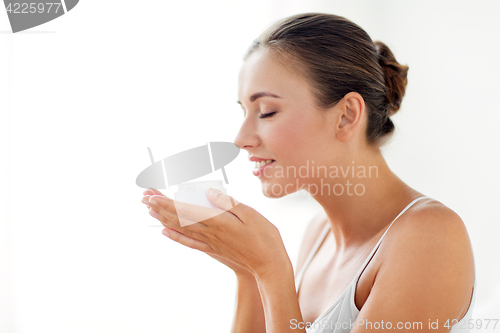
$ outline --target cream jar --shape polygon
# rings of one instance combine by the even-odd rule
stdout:
[[[178,189],[174,194],[174,201],[184,202],[186,203],[193,204],[209,208],[216,208],[220,210],[218,211],[205,212],[202,214],[194,214],[188,219],[179,216],[179,222],[182,227],[208,219],[220,214],[221,210],[210,202],[207,196],[207,192],[209,188],[214,188],[227,195],[227,193],[222,180],[213,180],[211,181],[204,181],[188,182],[177,185]],[[175,206],[177,211],[183,208]]]
[[[207,196],[207,190],[210,188],[214,188],[219,190],[225,194],[227,194],[224,184],[222,180],[212,180],[208,181],[199,181],[182,183],[177,185],[177,190],[174,194],[174,199],[178,201],[194,204],[210,208],[219,208],[212,204],[209,200]]]

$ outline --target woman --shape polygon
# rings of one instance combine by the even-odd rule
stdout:
[[[311,220],[303,238],[295,275],[276,227],[252,209],[240,203],[233,207],[228,196],[222,194],[210,199],[216,206],[229,211],[207,220],[184,227],[179,226],[177,213],[170,200],[154,189],[146,191],[143,201],[166,228],[165,233],[175,241],[208,254],[234,270],[238,280],[237,306],[232,332],[306,332],[354,332],[391,329],[413,331],[454,332],[467,327],[474,301],[475,270],[471,245],[464,223],[454,211],[408,186],[389,169],[379,149],[395,129],[390,118],[399,108],[406,89],[408,67],[398,63],[389,48],[381,42],[373,42],[363,29],[343,17],[320,13],[306,13],[282,19],[266,30],[247,51],[239,76],[239,102],[244,112],[244,120],[234,144],[250,153],[251,161],[258,161],[253,173],[261,180],[264,196],[278,198],[305,188],[325,211]],[[181,215],[195,216],[188,206]]]

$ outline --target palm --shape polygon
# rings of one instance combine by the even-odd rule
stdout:
[[[224,258],[218,255],[214,254],[206,253],[207,254],[216,260],[220,262],[228,267],[238,274],[250,274],[250,272],[244,268],[236,264],[231,261]],[[143,193],[146,195],[159,195],[164,196],[161,192],[155,189],[150,189],[146,191]]]

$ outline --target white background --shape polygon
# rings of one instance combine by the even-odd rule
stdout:
[[[186,248],[165,238],[141,201],[143,190],[135,185],[136,176],[151,163],[146,147],[151,147],[156,160],[210,141],[233,141],[244,117],[237,101],[237,76],[246,48],[269,24],[282,17],[302,12],[327,12],[347,17],[365,29],[373,39],[387,43],[401,63],[409,65],[409,83],[401,111],[393,117],[397,132],[383,151],[391,169],[409,185],[455,210],[466,223],[474,249],[477,280],[477,296],[473,319],[500,319],[499,198],[500,113],[498,104],[500,67],[498,39],[500,8],[498,1],[187,1],[83,1],[65,16],[27,31],[12,35],[6,12],[0,9],[0,287],[0,332],[24,333],[135,332],[229,332],[233,319],[236,285],[233,272],[201,252]],[[226,169],[229,178],[228,193],[257,210],[278,227],[294,266],[307,221],[322,208],[310,198],[295,195],[276,200],[263,197],[258,179],[253,176],[245,150]],[[220,171],[201,179],[223,179]]]

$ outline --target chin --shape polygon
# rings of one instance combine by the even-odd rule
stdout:
[[[262,193],[268,198],[281,198],[291,194],[297,192],[297,190],[294,186],[290,186],[286,187],[287,184],[273,183],[268,182],[263,180],[262,185]]]
[[[285,196],[287,194],[275,194],[269,191],[270,192],[266,192],[264,189],[263,192],[263,193],[265,197],[270,198],[281,198]]]

